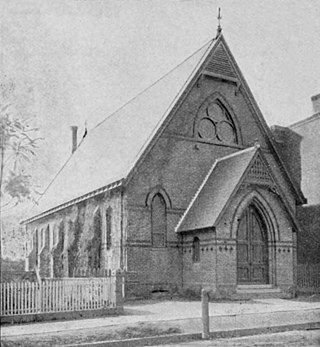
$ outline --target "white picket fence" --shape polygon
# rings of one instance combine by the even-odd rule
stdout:
[[[116,307],[116,275],[103,278],[71,278],[44,280],[40,283],[36,282],[22,282],[0,283],[0,316],[34,314],[45,313],[93,310]]]

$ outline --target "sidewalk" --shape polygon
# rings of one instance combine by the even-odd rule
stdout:
[[[190,302],[182,301],[162,301],[148,304],[135,303],[125,306],[125,315],[113,317],[109,317],[58,322],[36,323],[1,327],[1,334],[3,338],[17,336],[44,334],[48,334],[56,332],[69,332],[76,335],[78,331],[104,327],[114,329],[125,328],[134,324],[144,322],[158,326],[162,324],[179,329],[182,334],[198,334],[202,332],[201,309],[201,303],[194,301]],[[278,299],[261,299],[245,302],[209,303],[210,321],[210,332],[233,331],[247,329],[268,328],[303,324],[310,323],[320,323],[320,302],[302,302]]]

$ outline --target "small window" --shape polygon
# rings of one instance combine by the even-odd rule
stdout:
[[[166,206],[165,201],[161,194],[157,193],[153,198],[151,206],[151,217],[152,239],[152,247],[166,247],[166,231],[167,227],[166,214]]]
[[[109,207],[106,211],[106,249],[109,250],[111,249],[112,241],[112,225],[111,221],[112,215],[112,209]]]
[[[196,263],[200,262],[200,241],[198,237],[195,237],[193,240],[193,246],[192,244],[193,250],[193,262]]]

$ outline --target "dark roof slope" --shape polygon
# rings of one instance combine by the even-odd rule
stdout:
[[[243,150],[217,160],[212,167],[200,187],[181,219],[176,228],[177,232],[199,229],[215,226],[216,223],[224,208],[227,204],[232,194],[241,180],[245,172],[255,155],[258,149],[257,147],[251,147]]]

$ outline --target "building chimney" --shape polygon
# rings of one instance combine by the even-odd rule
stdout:
[[[77,148],[77,135],[78,127],[76,126],[71,126],[72,134],[72,153],[74,153]]]
[[[320,113],[320,94],[318,94],[313,96],[312,95],[311,100],[313,104],[313,110],[314,114]]]

